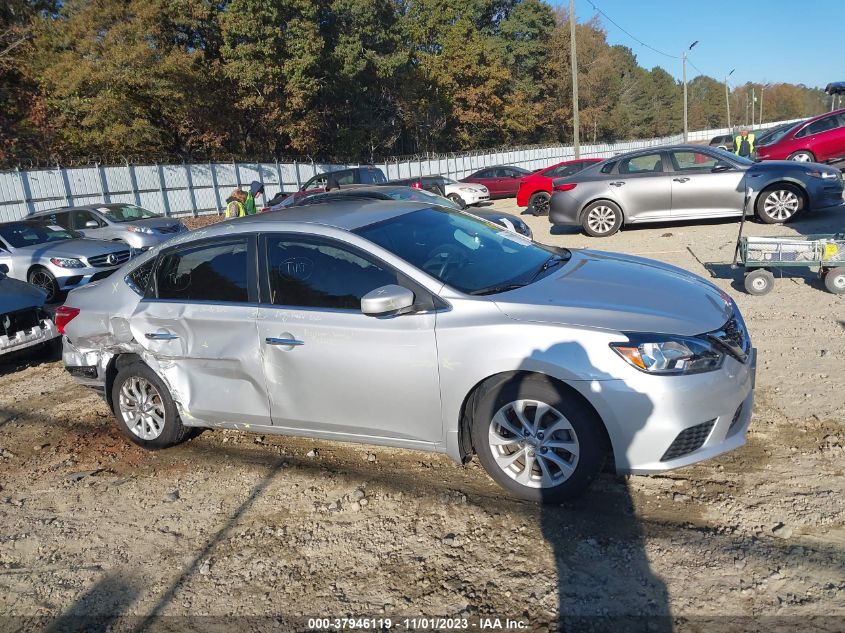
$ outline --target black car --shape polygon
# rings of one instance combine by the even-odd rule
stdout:
[[[357,187],[353,186],[326,192],[316,192],[300,197],[288,207],[295,207],[341,200],[355,199],[404,200],[418,201],[459,210],[462,208],[449,199],[418,188],[398,185],[381,185],[379,186]],[[530,238],[534,237],[530,228],[521,218],[514,215],[491,210],[482,210],[474,209],[470,212],[476,216],[500,225],[510,230]]]
[[[372,165],[362,165],[357,167],[330,171],[315,175],[303,184],[298,191],[291,193],[280,192],[270,199],[262,211],[273,210],[280,206],[291,206],[297,199],[314,192],[320,192],[337,189],[344,186],[353,185],[374,185],[387,183],[387,179],[381,169]]]

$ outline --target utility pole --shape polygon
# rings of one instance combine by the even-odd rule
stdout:
[[[763,123],[763,97],[765,86],[764,84],[762,87],[761,85],[760,100],[760,110],[759,119],[758,123],[762,125]]]
[[[684,143],[688,142],[688,99],[687,84],[686,69],[687,51],[692,49],[698,42],[697,40],[690,45],[688,49],[684,51],[682,55],[683,79],[683,125],[684,123],[683,139]]]
[[[754,87],[752,85],[751,92],[751,127],[754,128],[754,119],[756,107],[756,101],[757,101]]]
[[[580,158],[580,128],[578,94],[578,74],[577,59],[576,26],[575,0],[569,0],[569,7],[570,34],[571,44],[571,61],[572,83],[573,123],[573,136],[574,158]]]
[[[728,78],[734,73],[735,69],[733,69],[725,76],[725,90],[726,98],[727,120],[727,126],[730,131],[731,128],[730,103],[730,94],[728,82]]]

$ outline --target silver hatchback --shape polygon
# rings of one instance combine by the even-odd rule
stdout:
[[[34,215],[34,219],[79,232],[86,237],[97,239],[123,242],[137,251],[142,252],[169,239],[175,235],[189,230],[178,220],[163,216],[135,205],[124,203],[106,203],[92,205],[57,209],[40,212]]]
[[[225,428],[378,444],[445,453],[460,463],[476,454],[493,479],[517,496],[554,503],[582,492],[610,454],[619,473],[652,473],[691,464],[743,445],[752,410],[755,355],[738,308],[729,296],[705,280],[677,268],[642,258],[541,246],[513,232],[463,212],[409,202],[349,200],[242,218],[179,237],[121,270],[121,283],[73,291],[55,317],[64,338],[64,364],[79,381],[103,392],[125,436],[148,449],[165,448],[185,439],[191,427]]]

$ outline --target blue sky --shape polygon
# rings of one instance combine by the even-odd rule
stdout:
[[[842,30],[845,19],[845,0],[591,0],[594,4],[622,27],[643,42],[663,52],[680,57],[682,51],[694,41],[699,40],[688,58],[704,73],[722,80],[732,68],[736,69],[730,79],[732,86],[748,81],[801,83],[822,88],[831,81],[845,81]],[[659,65],[676,77],[681,78],[681,60],[669,58],[639,44],[604,17],[599,15],[611,44],[622,44],[632,49],[641,66],[648,68]],[[589,0],[576,0],[576,11],[579,21],[588,20],[597,14]],[[568,6],[568,0],[553,0],[553,4]],[[699,73],[688,66],[688,79]]]

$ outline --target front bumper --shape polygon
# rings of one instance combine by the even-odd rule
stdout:
[[[459,194],[464,201],[465,204],[469,206],[478,204],[482,202],[486,202],[490,200],[490,196],[489,193],[477,192],[470,192],[460,191]]]
[[[819,180],[813,184],[808,190],[810,200],[809,205],[810,209],[836,206],[843,203],[843,182],[841,179]]]
[[[4,334],[0,335],[0,356],[9,353],[36,346],[50,341],[60,336],[53,321],[50,318],[40,319],[39,325],[28,330],[22,330],[10,335]]]
[[[51,266],[50,271],[55,277],[61,291],[68,291],[108,277],[118,269],[120,265],[109,268],[97,268],[93,267],[79,268],[62,268]]]
[[[756,353],[755,349],[745,364],[728,357],[721,370],[688,376],[654,376],[643,373],[633,379],[601,381],[592,384],[590,391],[581,391],[594,405],[607,427],[614,453],[616,469],[620,474],[650,474],[686,466],[714,457],[743,445],[753,410]]]

